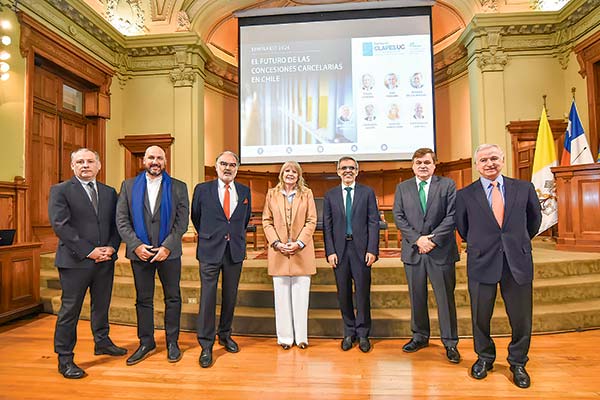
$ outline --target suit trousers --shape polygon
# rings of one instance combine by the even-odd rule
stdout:
[[[445,347],[456,346],[458,342],[457,319],[454,293],[456,281],[455,274],[455,264],[438,265],[433,262],[430,257],[422,256],[419,264],[404,264],[407,280],[411,305],[411,329],[415,340],[422,342],[428,342],[430,335],[430,325],[428,309],[428,298],[427,277],[429,277],[434,293],[438,309],[438,319],[440,327],[441,339]]]
[[[101,347],[112,343],[109,338],[109,325],[108,316],[113,284],[114,272],[114,260],[96,264],[93,268],[58,268],[60,282],[62,290],[61,299],[61,306],[57,318],[54,339],[54,349],[62,363],[73,359],[73,352],[77,338],[77,325],[87,289],[90,288],[91,312],[91,327],[95,344]]]
[[[346,241],[345,248],[343,255],[338,261],[338,265],[334,270],[336,281],[338,300],[344,325],[344,336],[349,336],[368,337],[370,332],[371,324],[370,296],[371,276],[371,268],[366,266],[365,259],[365,255],[359,255],[353,241]],[[352,285],[354,281],[354,285],[356,302],[356,315],[354,309]]]
[[[308,344],[307,324],[311,277],[309,276],[273,276],[276,329],[278,344],[286,344],[288,345],[304,343]]]
[[[200,263],[201,291],[199,313],[197,321],[197,335],[198,341],[202,348],[211,348],[214,343],[217,331],[216,326],[216,310],[217,288],[220,273],[222,272],[222,278],[221,283],[222,291],[220,319],[218,329],[218,336],[224,338],[231,336],[232,325],[240,276],[242,267],[242,262],[237,263],[233,262],[231,255],[230,246],[228,242],[225,250],[223,258],[220,263],[215,264],[205,263]]]
[[[180,285],[181,271],[181,257],[154,263],[131,260],[136,291],[136,309],[138,325],[137,332],[141,345],[151,346],[155,345],[154,330],[154,306],[155,276],[157,271],[163,289],[165,309],[164,316],[164,324],[167,343],[173,343],[178,341],[180,327],[181,305]]]
[[[525,366],[528,360],[528,353],[530,345],[532,328],[532,282],[520,285],[515,281],[509,268],[505,257],[500,283],[500,290],[505,306],[512,332],[512,337],[508,347],[508,362],[514,366]],[[496,355],[495,346],[490,334],[490,327],[497,291],[497,284],[485,284],[469,278],[468,283],[471,305],[474,343],[475,351],[481,359],[491,362],[495,361]]]

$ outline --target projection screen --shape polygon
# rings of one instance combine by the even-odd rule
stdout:
[[[359,160],[396,160],[409,159],[416,148],[435,146],[435,127],[431,25],[431,2],[411,2],[412,7],[397,7],[396,0],[373,3],[352,3],[353,9],[343,9],[342,5],[330,6],[328,11],[315,11],[315,7],[292,7],[276,10],[277,14],[268,14],[270,10],[259,10],[267,15],[239,14],[239,63],[240,155],[242,164],[280,163],[289,160],[304,162],[335,161],[342,155],[350,155]],[[363,8],[368,5],[386,8]]]

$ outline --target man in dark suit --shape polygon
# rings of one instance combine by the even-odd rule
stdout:
[[[202,349],[199,361],[201,367],[206,368],[212,365],[212,350],[216,334],[219,336],[219,342],[228,352],[235,353],[239,351],[238,345],[231,337],[232,324],[242,266],[246,251],[246,230],[251,214],[251,193],[248,187],[234,181],[239,165],[239,157],[234,153],[226,150],[217,157],[215,166],[218,179],[198,184],[195,188],[192,203],[192,221],[198,234],[197,257],[200,263],[201,293],[200,306],[197,324],[197,337]],[[217,283],[222,271],[222,295],[220,319],[217,331],[216,327],[216,305]]]
[[[541,207],[532,183],[506,177],[500,174],[504,164],[504,154],[500,146],[485,144],[478,147],[474,155],[475,164],[480,175],[479,179],[457,193],[456,208],[456,223],[459,233],[467,243],[467,263],[468,283],[471,305],[474,345],[478,358],[471,370],[471,375],[477,379],[483,379],[492,368],[496,357],[495,345],[490,335],[490,324],[496,296],[498,282],[512,331],[512,339],[508,347],[508,360],[514,383],[523,389],[530,386],[530,378],[525,368],[528,358],[532,327],[532,290],[533,268],[531,239],[536,235],[541,223]]]
[[[146,149],[143,161],[145,170],[135,178],[128,179],[123,182],[117,205],[117,227],[126,245],[126,256],[131,261],[136,291],[136,309],[140,344],[138,348],[127,361],[127,365],[133,365],[142,361],[156,349],[154,334],[154,302],[155,276],[157,272],[163,288],[165,308],[164,315],[168,361],[173,363],[179,361],[182,356],[178,343],[180,324],[181,305],[180,286],[182,246],[182,236],[188,230],[189,214],[189,199],[186,184],[169,176],[165,170],[167,161],[164,150],[157,146],[151,146]]]
[[[59,362],[58,370],[66,378],[77,379],[86,376],[84,371],[73,362],[77,324],[87,289],[90,288],[91,306],[91,326],[94,337],[96,355],[104,354],[118,356],[126,355],[127,350],[115,345],[108,336],[109,328],[108,315],[113,283],[114,267],[118,249],[121,241],[115,224],[115,214],[117,195],[113,188],[96,181],[96,177],[101,167],[98,152],[83,148],[71,153],[71,167],[74,173],[74,178],[51,187],[48,208],[49,220],[59,240],[55,261],[58,270],[62,291],[60,308],[55,328],[54,346]]]
[[[403,346],[403,351],[411,353],[429,345],[430,329],[428,306],[427,276],[429,278],[436,298],[441,337],[446,350],[447,359],[454,364],[460,362],[460,355],[457,348],[458,339],[456,310],[454,294],[456,280],[455,275],[455,263],[459,258],[454,232],[455,228],[454,216],[455,210],[456,190],[454,181],[447,178],[433,175],[436,167],[437,158],[432,149],[422,148],[415,151],[412,158],[413,162],[412,168],[416,179],[409,179],[397,185],[396,189],[393,212],[396,225],[402,234],[401,258],[404,264],[411,303],[411,321],[412,339]]]
[[[323,224],[323,233],[327,260],[334,270],[340,307],[344,325],[344,337],[341,343],[342,351],[350,350],[358,337],[360,351],[367,352],[372,348],[369,339],[371,324],[370,301],[371,267],[378,257],[379,235],[379,214],[374,191],[369,187],[355,182],[358,172],[358,163],[353,157],[344,156],[337,163],[337,172],[342,184],[331,189],[324,195]],[[356,294],[356,315],[354,309],[352,287],[353,280]]]

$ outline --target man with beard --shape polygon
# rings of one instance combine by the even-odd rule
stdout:
[[[189,218],[189,200],[186,184],[169,176],[165,170],[167,161],[164,150],[157,146],[151,146],[146,149],[143,161],[145,170],[136,177],[123,181],[117,205],[117,214],[116,219],[119,232],[126,245],[126,257],[131,260],[136,290],[136,309],[138,324],[139,347],[127,361],[127,365],[133,365],[142,361],[156,349],[154,334],[154,303],[155,276],[157,271],[163,288],[165,308],[164,323],[166,334],[167,358],[170,363],[180,361],[182,354],[177,343],[179,335],[181,307],[180,284],[182,248],[182,235],[187,231]]]
[[[337,162],[337,173],[341,180],[341,184],[328,191],[324,198],[323,221],[323,232],[327,261],[334,270],[338,294],[338,298],[344,325],[344,337],[341,343],[342,350],[347,351],[353,347],[353,343],[358,339],[360,351],[367,353],[371,348],[369,337],[371,322],[370,302],[371,266],[378,258],[379,234],[379,214],[374,191],[369,187],[355,182],[358,172],[358,162],[352,157],[344,156]],[[354,282],[356,305],[356,315],[354,309],[352,287]]]
[[[218,179],[198,184],[195,188],[192,201],[192,221],[198,234],[197,249],[197,258],[200,263],[201,293],[199,313],[197,323],[197,339],[202,348],[199,363],[203,369],[212,366],[212,350],[216,335],[220,336],[218,343],[223,346],[227,352],[236,353],[240,350],[238,345],[231,337],[231,329],[242,265],[246,252],[246,230],[251,214],[251,193],[248,187],[234,181],[239,167],[239,157],[234,153],[226,150],[217,157],[215,166]],[[220,319],[217,331],[216,327],[216,308],[217,282],[222,271],[222,295]]]

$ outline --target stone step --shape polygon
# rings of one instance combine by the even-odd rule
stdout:
[[[534,280],[593,274],[600,274],[600,257],[592,253],[592,256],[582,255],[573,259],[557,258],[552,255],[539,255],[545,261],[536,261],[534,272]],[[372,285],[387,284],[406,284],[406,278],[403,265],[398,258],[382,258],[375,264],[372,270]],[[257,260],[250,259],[244,262],[240,282],[247,283],[271,283],[271,278],[267,272],[267,264],[265,259]],[[324,259],[317,259],[317,274],[313,276],[312,284],[335,285],[335,278],[332,269]],[[199,279],[199,268],[197,260],[191,256],[185,254],[182,258],[182,280],[191,281]],[[132,276],[130,262],[122,256],[115,265],[115,276]],[[456,283],[467,283],[465,257],[463,253],[462,260],[456,264]],[[41,271],[48,270],[55,270],[54,263],[54,254],[46,254],[41,256]]]
[[[552,303],[557,304],[574,301],[600,298],[600,274],[587,275],[535,280],[533,297],[535,305]],[[410,308],[408,286],[404,284],[394,285],[380,285],[372,285],[371,292],[371,305],[373,309],[387,308]],[[272,283],[249,283],[241,282],[238,289],[238,306],[273,308],[273,288]],[[336,285],[311,284],[310,309],[338,308]],[[113,297],[135,298],[135,289],[132,277],[122,276],[115,276],[113,288]],[[180,284],[183,303],[195,304],[199,301],[200,293],[200,282],[196,280],[186,281],[182,280]],[[60,289],[57,269],[41,271],[40,276],[41,287]],[[457,307],[469,306],[469,297],[466,283],[456,284],[455,299]],[[162,302],[163,296],[162,287],[157,277],[156,281],[155,302]],[[436,303],[432,288],[429,286],[429,303],[434,308]],[[500,294],[498,292],[497,301],[498,306],[503,306]],[[220,302],[220,287],[217,298]]]
[[[545,304],[533,306],[533,332],[552,332],[587,328],[600,326],[600,299],[585,300],[559,304]],[[233,334],[252,335],[274,335],[275,330],[274,313],[273,308],[262,308],[237,306],[233,326]],[[395,308],[397,309],[372,309],[372,337],[411,337],[410,324],[410,309]],[[342,324],[339,310],[333,309],[309,309],[309,336],[314,337],[339,337],[342,333]],[[110,323],[136,325],[134,300],[132,298],[113,297],[110,312]],[[41,292],[45,312],[57,314],[60,307],[60,290],[44,288]],[[492,323],[492,333],[498,335],[510,334],[510,327],[503,307],[495,307]],[[184,304],[182,308],[181,324],[182,330],[195,331],[198,304]],[[457,309],[459,336],[471,336],[470,307],[464,306]],[[155,302],[155,326],[162,329],[164,316],[164,305],[160,302]],[[430,310],[432,336],[439,336],[439,327],[435,310]],[[87,296],[82,311],[82,319],[89,319],[90,305]]]

